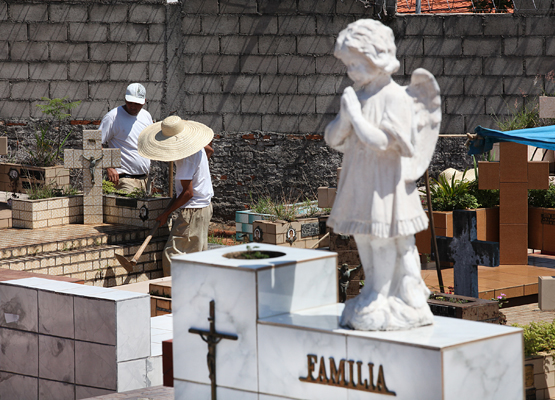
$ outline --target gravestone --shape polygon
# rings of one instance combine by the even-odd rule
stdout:
[[[540,161],[532,162],[527,161],[528,150],[526,145],[508,142],[500,142],[500,162],[479,162],[479,189],[500,189],[499,235],[500,265],[506,265],[510,264],[523,265],[528,264],[528,189],[549,189],[549,163]]]
[[[476,212],[468,210],[455,210],[453,213],[453,237],[449,237],[437,236],[437,242],[440,261],[449,262],[454,262],[454,282],[455,294],[477,298],[479,297],[478,284],[478,273],[477,266],[482,265],[494,267],[499,265],[499,243],[495,242],[483,241],[477,240],[476,217]]]
[[[67,168],[83,169],[83,202],[84,224],[103,224],[102,174],[102,169],[107,168],[121,167],[121,156],[120,149],[103,149],[101,145],[101,130],[83,130],[83,150],[66,149],[64,152],[64,166]]]

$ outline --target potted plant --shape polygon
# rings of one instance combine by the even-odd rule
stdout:
[[[70,117],[70,111],[81,103],[80,101],[70,102],[65,98],[60,98],[51,99],[45,97],[40,98],[47,103],[37,105],[48,119],[39,124],[33,140],[25,149],[27,154],[21,164],[11,163],[0,163],[0,190],[16,192],[28,191],[32,186],[54,184],[60,187],[69,185],[69,170],[65,169],[62,164],[63,147],[71,134],[72,130],[65,134],[62,124]]]

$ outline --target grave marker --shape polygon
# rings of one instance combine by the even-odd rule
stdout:
[[[500,259],[501,265],[514,264],[528,264],[528,189],[549,189],[549,163],[540,161],[527,161],[527,146],[522,144],[507,142],[500,142],[500,162],[479,162],[479,189],[500,189],[499,239]]]
[[[120,149],[103,149],[101,146],[101,137],[102,135],[100,130],[83,130],[83,150],[66,149],[64,153],[64,166],[67,168],[83,169],[83,204],[84,224],[99,224],[103,222],[102,178],[102,168],[113,168],[121,166],[121,158]]]
[[[454,280],[455,294],[478,298],[478,278],[477,265],[483,265],[493,267],[499,265],[499,243],[495,242],[483,241],[477,240],[476,217],[476,211],[460,210],[453,211],[453,237],[445,237],[441,236],[437,237],[438,250],[440,261],[454,262]]]

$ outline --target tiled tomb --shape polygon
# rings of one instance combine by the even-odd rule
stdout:
[[[3,353],[0,359],[0,393],[8,399],[80,399],[93,396],[142,388],[161,383],[161,357],[151,358],[151,326],[149,296],[145,294],[36,278],[0,282],[0,341]]]
[[[178,256],[172,260],[172,283],[181,290],[173,292],[174,330],[173,349],[175,400],[210,399],[211,384],[207,362],[208,347],[199,335],[190,333],[191,328],[205,332],[212,328],[209,321],[210,303],[214,301],[214,329],[218,334],[236,335],[237,340],[221,340],[217,346],[215,364],[217,371],[217,395],[220,400],[250,399],[331,400],[379,399],[388,394],[405,400],[492,399],[522,399],[524,394],[522,329],[435,316],[433,325],[398,332],[370,332],[345,329],[338,324],[344,305],[336,303],[337,294],[336,253],[261,244],[257,250],[284,253],[276,258],[247,260],[226,257],[227,253],[246,251],[246,245]]]

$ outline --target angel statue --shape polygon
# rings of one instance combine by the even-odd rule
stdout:
[[[325,128],[325,140],[333,148],[345,154],[335,202],[327,224],[337,233],[354,235],[366,278],[364,288],[357,297],[346,302],[340,321],[341,325],[359,330],[401,330],[432,324],[433,318],[427,300],[430,293],[421,277],[419,260],[414,234],[427,228],[428,219],[421,205],[416,182],[428,168],[437,140],[441,116],[439,87],[433,75],[424,69],[418,69],[413,72],[410,85],[404,88],[393,81],[391,75],[398,70],[400,64],[395,55],[396,49],[392,30],[377,21],[367,19],[353,22],[339,34],[334,53],[347,67],[347,74],[354,81],[354,85],[345,89],[341,98],[339,115]]]

